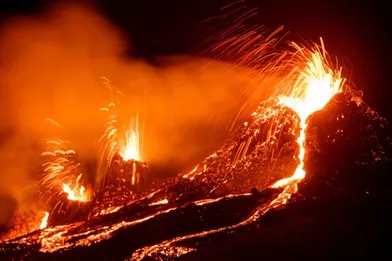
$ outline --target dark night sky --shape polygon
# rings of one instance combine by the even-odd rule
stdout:
[[[302,39],[317,41],[319,36],[323,37],[329,51],[338,56],[340,61],[351,74],[351,79],[365,94],[365,100],[369,102],[371,106],[390,118],[392,109],[389,108],[391,93],[390,87],[392,83],[389,72],[392,59],[392,52],[389,39],[391,30],[388,26],[390,21],[387,4],[378,3],[374,0],[366,4],[356,1],[326,1],[321,4],[317,1],[246,0],[249,8],[258,7],[258,15],[252,18],[251,22],[265,25],[269,28],[275,28],[280,25],[284,25],[286,30],[292,32],[286,39]],[[193,51],[207,36],[200,22],[208,18],[219,14],[219,8],[233,1],[227,0],[141,0],[137,1],[125,0],[102,0],[94,1],[108,18],[120,27],[132,43],[132,51],[134,55],[149,57],[159,54],[171,54],[176,53],[187,54]],[[0,17],[4,18],[10,15],[37,12],[47,1],[43,0],[25,1],[19,0],[0,4]]]

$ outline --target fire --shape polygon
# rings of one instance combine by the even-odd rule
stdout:
[[[138,117],[136,116],[134,120],[131,121],[131,123],[128,128],[125,129],[125,140],[124,142],[120,144],[120,154],[123,158],[125,161],[132,160],[141,161],[141,150],[140,145],[141,147],[140,137],[139,126]]]
[[[84,186],[81,186],[74,189],[71,189],[67,184],[63,184],[63,190],[67,195],[68,193],[68,199],[73,201],[77,201],[86,202],[90,200],[85,192],[85,190]]]
[[[300,162],[292,177],[280,180],[271,187],[276,188],[290,185],[294,182],[295,184],[304,178],[306,174],[304,167],[305,148],[304,143],[306,138],[307,118],[313,113],[323,108],[334,95],[342,91],[345,80],[341,76],[341,68],[337,70],[333,70],[329,63],[322,39],[320,39],[321,46],[316,45],[311,50],[293,43],[291,44],[297,51],[294,55],[294,62],[298,62],[298,67],[293,70],[298,76],[294,85],[290,96],[281,96],[279,100],[283,104],[296,111],[300,119],[300,134],[297,140],[299,147],[299,152],[298,159]]]
[[[45,212],[45,214],[41,222],[39,229],[43,229],[47,227],[48,224],[49,212]]]

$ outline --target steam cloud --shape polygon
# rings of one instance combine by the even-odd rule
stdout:
[[[123,114],[129,113],[129,118],[138,110],[145,118],[145,123],[143,159],[150,165],[170,169],[173,173],[187,167],[198,161],[216,148],[225,136],[229,127],[244,101],[239,95],[252,95],[251,91],[244,94],[244,87],[257,87],[257,78],[248,70],[201,58],[178,57],[164,58],[164,65],[153,66],[142,60],[126,58],[123,54],[128,46],[117,29],[94,9],[83,5],[60,5],[52,6],[42,13],[33,16],[13,18],[2,25],[0,39],[0,192],[2,210],[10,208],[7,199],[11,197],[21,205],[27,202],[40,175],[40,140],[49,136],[47,125],[44,122],[44,118],[52,118],[61,124],[60,135],[62,139],[69,140],[85,166],[92,183],[95,178],[95,163],[98,158],[98,139],[102,133],[105,117],[98,108],[108,105],[110,92],[102,86],[102,77],[106,77],[115,86],[123,92],[122,103]],[[10,211],[1,211],[0,224],[6,222]]]

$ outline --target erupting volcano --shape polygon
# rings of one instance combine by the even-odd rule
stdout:
[[[138,114],[132,118],[129,125],[121,124],[119,106],[116,107],[116,103],[110,102],[106,108],[101,108],[101,111],[108,113],[107,121],[105,125],[104,133],[100,139],[103,148],[101,156],[100,165],[104,167],[104,176],[101,182],[101,190],[99,194],[103,195],[108,191],[123,189],[140,190],[140,185],[146,182],[146,177],[148,170],[146,163],[142,161],[142,139],[141,135],[142,131],[139,125],[139,119]],[[114,87],[113,88],[106,79],[105,86],[116,96],[122,96],[122,93]],[[110,197],[114,196],[110,192]]]
[[[274,89],[274,95],[259,103],[252,114],[239,125],[218,149],[190,170],[169,178],[157,178],[151,175],[143,150],[144,118],[122,108],[121,99],[125,95],[105,79],[104,84],[113,97],[99,113],[106,115],[103,134],[99,140],[100,150],[96,176],[98,185],[89,183],[82,164],[78,162],[70,142],[61,139],[59,135],[45,141],[43,172],[39,185],[39,199],[46,202],[39,215],[40,221],[29,233],[22,233],[4,238],[0,245],[0,260],[79,260],[100,259],[121,260],[182,260],[219,259],[224,248],[241,248],[241,242],[254,242],[264,251],[274,243],[279,234],[287,234],[287,244],[301,244],[292,235],[293,226],[308,234],[313,222],[300,216],[314,214],[316,208],[330,209],[330,212],[317,212],[320,217],[355,205],[356,200],[368,197],[377,200],[383,199],[385,169],[391,165],[392,145],[388,123],[365,103],[361,94],[349,85],[342,74],[342,70],[329,56],[321,38],[319,43],[304,45],[291,42],[285,51],[272,55],[274,60],[267,71],[280,79]],[[55,120],[46,119],[55,129],[62,128]],[[284,257],[275,246],[274,254],[279,260]],[[230,260],[230,250],[226,251],[225,260]],[[243,255],[237,259],[246,259],[250,256]]]

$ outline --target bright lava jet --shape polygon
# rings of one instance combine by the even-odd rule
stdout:
[[[146,179],[146,175],[148,171],[147,166],[142,160],[142,131],[139,124],[139,117],[137,113],[131,120],[129,125],[122,124],[119,113],[121,103],[111,101],[106,108],[101,108],[101,111],[105,112],[108,114],[103,135],[101,136],[100,141],[102,145],[101,161],[100,165],[104,167],[104,171],[103,178],[101,182],[101,193],[111,187],[135,188],[135,186],[138,190],[141,184],[142,178]],[[118,90],[107,82],[106,85],[111,92],[122,95]]]
[[[341,69],[333,70],[330,65],[327,54],[324,47],[323,40],[320,38],[321,46],[316,45],[313,49],[309,49],[299,46],[293,42],[292,45],[296,50],[294,54],[293,61],[298,64],[293,73],[298,75],[294,85],[290,96],[283,96],[279,97],[279,101],[284,105],[292,109],[298,114],[300,121],[300,133],[297,142],[299,146],[299,152],[298,159],[300,162],[292,177],[279,180],[272,187],[274,188],[283,187],[292,193],[297,191],[297,183],[301,181],[306,175],[304,168],[305,147],[304,144],[306,137],[307,120],[310,115],[315,112],[322,109],[330,100],[335,95],[343,90],[344,79],[341,76]]]

